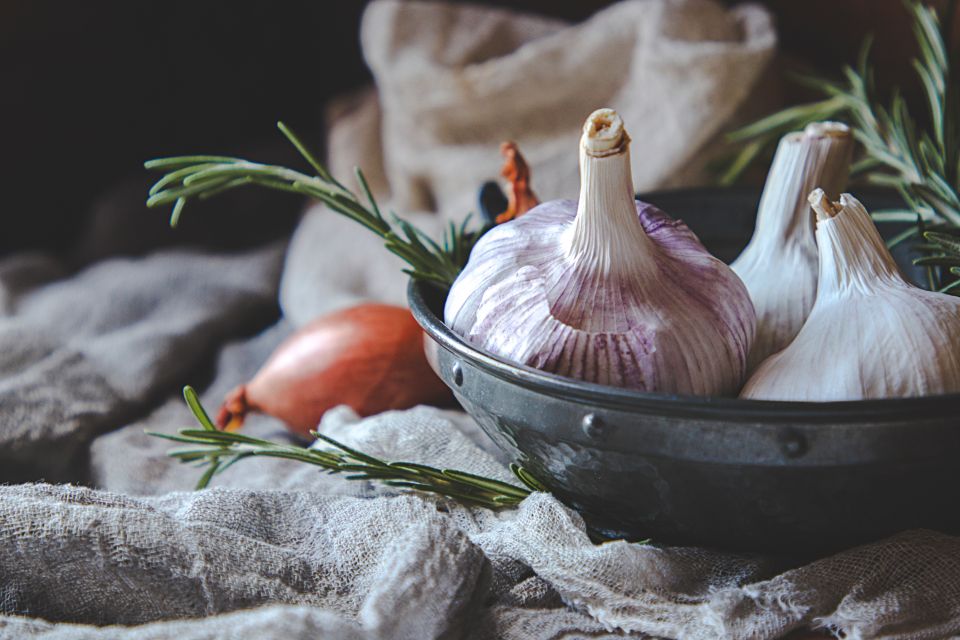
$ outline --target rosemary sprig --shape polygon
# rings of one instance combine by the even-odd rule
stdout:
[[[198,463],[206,468],[197,485],[197,490],[207,487],[215,475],[243,459],[254,457],[269,457],[289,459],[321,467],[332,473],[346,473],[345,478],[352,480],[375,480],[388,485],[435,493],[493,509],[517,505],[533,491],[547,491],[544,486],[518,465],[511,465],[511,469],[524,487],[460,471],[436,468],[412,462],[390,462],[356,450],[316,432],[311,434],[333,449],[314,449],[268,441],[241,434],[218,430],[210,419],[193,388],[187,385],[182,392],[186,402],[201,428],[180,429],[176,435],[147,431],[149,435],[188,445],[171,451],[167,454],[185,463]]]
[[[872,39],[865,40],[856,68],[844,67],[842,81],[816,77],[801,79],[806,84],[825,95],[823,100],[782,110],[729,134],[728,140],[744,145],[720,180],[732,184],[762,151],[771,147],[786,133],[803,128],[809,123],[826,119],[840,119],[852,124],[864,154],[853,169],[870,182],[896,188],[903,196],[910,211],[901,211],[898,219],[913,221],[917,213],[927,222],[960,225],[960,115],[957,110],[956,91],[950,80],[951,62],[936,11],[916,1],[908,1],[907,6],[913,17],[915,34],[921,55],[914,62],[914,67],[926,93],[929,129],[925,130],[918,125],[902,95],[895,91],[889,106],[883,106],[875,96],[873,71],[868,62]]]
[[[872,38],[865,40],[856,68],[844,67],[841,81],[815,77],[802,79],[803,83],[825,95],[823,100],[782,110],[729,134],[727,139],[742,146],[720,179],[723,184],[734,183],[747,167],[773,146],[786,133],[800,129],[813,122],[829,119],[845,121],[852,125],[862,154],[852,171],[869,183],[895,188],[903,198],[906,209],[876,212],[873,216],[879,221],[899,221],[916,222],[917,226],[891,240],[890,245],[921,236],[931,230],[946,232],[960,228],[960,111],[956,83],[952,82],[950,51],[945,42],[958,1],[950,0],[946,13],[948,19],[942,28],[935,10],[914,0],[905,3],[912,16],[920,55],[914,62],[914,68],[926,95],[925,114],[929,127],[923,128],[898,90],[894,92],[889,106],[884,106],[876,97],[873,71],[868,61]],[[941,244],[920,246],[939,254],[918,259],[917,264],[928,265],[931,288],[960,294],[951,255]]]
[[[330,209],[359,223],[383,239],[387,249],[405,261],[411,268],[403,270],[414,279],[430,282],[442,289],[449,288],[463,267],[473,245],[483,232],[468,230],[469,215],[460,226],[451,223],[440,243],[436,242],[411,224],[393,215],[391,221],[383,216],[361,171],[356,169],[356,175],[363,192],[363,200],[335,179],[287,126],[280,122],[276,125],[317,174],[313,176],[280,166],[260,164],[239,158],[205,155],[169,157],[147,161],[144,168],[165,173],[149,191],[147,207],[173,206],[170,222],[175,227],[187,202],[194,198],[205,199],[242,186],[253,185],[304,195],[325,203]]]

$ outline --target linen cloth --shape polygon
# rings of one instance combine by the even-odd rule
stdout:
[[[800,566],[795,560],[616,542],[591,544],[580,517],[546,494],[534,494],[515,509],[496,512],[337,476],[292,461],[249,459],[218,475],[212,490],[189,491],[201,472],[163,456],[170,443],[143,435],[144,428],[167,432],[193,423],[175,388],[187,382],[203,388],[203,402],[212,409],[231,387],[248,379],[294,327],[324,311],[361,299],[403,300],[400,265],[352,224],[314,207],[297,232],[282,273],[284,318],[277,322],[275,305],[283,245],[230,254],[168,248],[140,258],[108,258],[75,273],[50,256],[22,255],[0,260],[0,472],[4,481],[78,480],[97,488],[39,483],[0,486],[0,639],[453,638],[775,638],[800,627],[823,625],[854,638],[942,638],[960,634],[960,538],[919,530]],[[621,111],[633,136],[637,188],[688,182],[711,137],[743,107],[776,42],[768,15],[754,6],[728,10],[706,0],[640,0],[617,5],[581,25],[470,7],[384,1],[372,3],[363,23],[363,44],[379,88],[339,104],[330,138],[330,162],[339,177],[361,163],[379,194],[428,229],[464,213],[479,182],[497,173],[499,139],[517,138],[534,168],[534,185],[542,198],[569,196],[576,190],[576,131],[589,110],[610,104]],[[422,407],[361,419],[343,407],[328,412],[318,430],[373,455],[460,469],[510,481],[506,462],[467,415]],[[244,429],[253,436],[286,438],[277,421],[252,415]]]
[[[533,494],[516,509],[496,512],[322,473],[304,465],[260,460],[238,464],[220,476],[214,489],[136,497],[70,486],[28,485],[0,488],[0,569],[4,577],[0,600],[5,610],[33,617],[0,616],[0,637],[85,638],[149,638],[175,634],[181,638],[255,637],[410,638],[553,638],[618,637],[628,632],[671,638],[775,638],[802,625],[829,625],[854,638],[943,638],[957,633],[960,619],[960,538],[918,530],[793,569],[785,559],[732,555],[708,550],[613,542],[596,545],[589,540],[582,519],[546,494]],[[448,466],[507,480],[510,474],[463,414],[422,407],[360,420],[346,407],[328,412],[320,431],[373,455]],[[129,429],[105,437],[114,443],[98,443],[99,467],[112,456],[139,456],[123,442],[133,436]],[[122,628],[81,627],[77,625],[128,625]],[[191,621],[153,622],[169,618],[195,618]]]

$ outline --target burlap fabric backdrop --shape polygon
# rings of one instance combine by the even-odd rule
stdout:
[[[291,328],[328,309],[362,298],[402,301],[400,266],[360,231],[318,207],[309,212],[288,251],[282,281],[285,320],[251,339],[245,337],[277,296],[279,247],[234,257],[163,251],[142,260],[109,259],[79,274],[66,277],[49,256],[19,256],[0,262],[0,436],[7,472],[14,459],[61,470],[78,454],[88,453],[93,483],[104,491],[69,486],[17,485],[0,488],[0,638],[600,638],[647,633],[673,638],[773,638],[801,626],[820,625],[842,630],[848,637],[942,638],[960,630],[960,540],[930,532],[915,532],[796,568],[789,559],[735,556],[704,550],[588,541],[580,518],[546,494],[535,494],[516,509],[497,513],[328,475],[292,462],[246,460],[218,477],[216,490],[188,492],[199,472],[163,458],[166,443],[143,436],[143,428],[171,431],[191,421],[173,389],[217,352],[203,399],[213,406],[231,386],[249,377]],[[576,190],[576,132],[584,115],[601,104],[621,109],[634,137],[637,188],[693,180],[707,143],[742,107],[775,46],[768,14],[752,6],[730,11],[704,0],[642,0],[618,5],[577,27],[501,11],[377,1],[364,19],[364,47],[379,89],[338,106],[329,156],[338,176],[360,163],[391,206],[433,227],[470,209],[477,184],[497,174],[499,139],[516,138],[531,159],[541,197],[572,196]],[[421,408],[362,420],[341,408],[328,413],[319,430],[376,455],[449,466],[509,480],[503,459],[464,414]],[[261,417],[247,426],[254,435],[283,437],[280,425]],[[126,420],[130,414],[148,417],[95,438]]]

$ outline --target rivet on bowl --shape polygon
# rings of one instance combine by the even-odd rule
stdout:
[[[781,434],[780,441],[781,451],[787,458],[796,458],[800,457],[806,453],[808,449],[808,445],[805,436],[797,431],[789,430]]]
[[[588,413],[582,420],[582,427],[585,434],[589,437],[595,439],[600,439],[605,437],[608,433],[610,429],[602,419],[593,413]]]
[[[463,374],[462,365],[458,362],[453,362],[452,369],[453,381],[455,385],[459,387],[463,385]]]

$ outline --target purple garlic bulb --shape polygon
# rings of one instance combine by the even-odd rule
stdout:
[[[685,224],[634,198],[629,153],[630,140],[616,111],[601,108],[587,118],[580,143],[581,188],[579,201],[562,200],[543,203],[515,220],[495,227],[477,243],[464,270],[452,286],[445,307],[445,323],[471,343],[504,359],[579,380],[644,391],[701,395],[735,395],[743,382],[749,350],[755,333],[756,315],[746,288],[732,270],[709,253]]]

